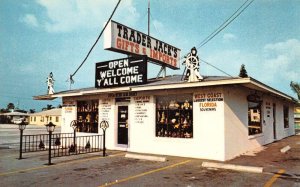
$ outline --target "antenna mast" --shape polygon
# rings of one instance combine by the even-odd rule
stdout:
[[[159,73],[158,73],[156,78],[158,79],[162,73],[163,78],[167,77],[166,76],[166,66],[162,65],[161,69],[160,69]],[[148,36],[150,36],[150,0],[148,0]]]
[[[148,0],[148,36],[150,36],[150,0]]]

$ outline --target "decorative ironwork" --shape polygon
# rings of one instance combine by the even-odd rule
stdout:
[[[72,143],[69,149],[69,153],[71,153],[75,152],[75,145],[73,144]]]
[[[103,157],[107,156],[106,155],[106,152],[105,154],[106,150],[105,144],[106,136],[106,130],[109,126],[109,125],[108,121],[105,120],[101,121],[100,126],[100,127],[103,131]]]
[[[24,145],[22,151],[22,153],[35,152],[44,151],[48,150],[49,144],[49,134],[37,134],[35,135],[23,135],[23,141]],[[57,138],[59,139],[62,144],[61,138],[67,138],[65,137],[73,138],[73,133],[53,133],[51,138],[54,146],[55,145],[56,145]]]
[[[90,149],[91,145],[90,146],[90,141],[88,141],[85,147],[85,149]]]
[[[40,139],[39,148],[41,149],[45,149],[45,145],[43,141],[41,140]]]
[[[102,144],[103,146],[103,135],[98,135],[82,136],[74,137],[72,133],[56,133],[51,135],[51,140],[52,145],[56,145],[51,148],[51,158],[58,157],[89,153],[98,152],[103,150]],[[22,149],[22,153],[36,152],[49,150],[49,134],[38,134],[36,135],[24,135],[23,138],[24,148]],[[109,126],[104,126],[107,127]]]
[[[60,138],[58,136],[55,141],[55,145],[58,146],[62,145],[61,144]]]
[[[108,121],[103,120],[100,124],[100,128],[104,130],[106,130],[109,126],[109,125]]]
[[[99,152],[103,150],[102,145],[102,140],[103,136],[101,135],[92,135],[88,136],[77,136],[75,140],[75,144],[72,142],[74,141],[73,137],[62,137],[60,138],[62,143],[61,146],[58,147],[52,150],[52,152],[51,156],[54,157],[70,156],[71,155],[83,154],[95,152]]]

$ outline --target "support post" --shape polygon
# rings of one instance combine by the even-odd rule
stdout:
[[[103,157],[107,156],[106,155],[106,144],[105,139],[106,141],[106,129],[103,129]]]
[[[51,143],[52,139],[51,141],[52,136],[52,132],[50,130],[49,132],[49,148],[48,161],[48,165],[52,165],[51,160],[51,147],[52,149]]]
[[[23,130],[20,130],[20,146],[19,155],[19,159],[23,159],[22,156],[22,144],[23,140],[22,142],[23,138]]]
[[[73,143],[75,151],[76,155],[77,154],[76,141],[76,129],[75,127],[74,132]]]
[[[106,155],[106,147],[105,143],[107,142],[105,142],[106,136],[106,130],[109,126],[108,122],[104,120],[102,122],[101,120],[100,127],[103,131],[103,157],[107,156]]]

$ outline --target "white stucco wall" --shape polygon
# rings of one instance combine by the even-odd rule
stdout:
[[[165,155],[173,155],[186,157],[203,158],[215,160],[224,160],[224,102],[218,102],[216,111],[209,111],[201,112],[199,102],[193,103],[193,138],[181,138],[159,137],[155,137],[155,127],[156,129],[155,117],[156,111],[155,96],[151,96],[151,99],[149,103],[145,103],[147,108],[147,113],[148,117],[143,124],[138,124],[132,123],[134,120],[132,113],[130,113],[129,140],[128,151],[144,153],[160,154]],[[197,94],[205,93],[204,94],[217,92],[222,94],[222,90],[218,89],[202,89],[197,91]],[[134,111],[134,102],[131,102],[129,111]]]
[[[109,149],[116,149],[117,126],[115,123],[115,113],[116,108],[114,100],[114,98],[105,98],[101,97],[99,101],[99,122],[100,124],[102,120],[104,120],[108,121],[109,125],[109,126],[106,130],[106,148]],[[99,127],[98,132],[100,133],[98,134],[103,134],[103,130]]]
[[[71,98],[63,98],[62,116],[61,128],[61,132],[64,133],[72,133],[74,132],[72,127],[70,125],[71,121],[77,119],[77,113],[76,100],[75,100]]]
[[[151,99],[144,103],[145,115],[140,123],[135,122],[137,121],[135,113],[136,109],[136,102],[133,96],[129,103],[116,103],[114,97],[109,97],[106,95],[99,95],[80,97],[69,97],[62,102],[76,102],[78,100],[99,99],[99,123],[104,119],[108,121],[110,125],[106,132],[106,149],[121,150],[142,153],[147,153],[163,155],[169,155],[207,159],[224,161],[235,157],[248,151],[274,141],[273,126],[273,103],[276,103],[276,136],[277,140],[281,139],[294,134],[293,104],[281,99],[265,94],[259,92],[263,100],[262,110],[262,117],[264,121],[262,128],[263,133],[252,136],[248,136],[248,109],[247,96],[254,91],[241,86],[225,86],[221,87],[208,87],[196,88],[192,90],[161,91],[151,92],[138,92],[138,96],[147,96]],[[156,95],[184,94],[182,93],[193,93],[194,100],[193,107],[193,138],[182,138],[156,137]],[[118,132],[117,119],[118,105],[125,105],[127,104],[129,110],[128,145],[117,145]],[[70,122],[77,118],[77,110],[76,106],[63,107],[62,116],[62,132],[74,132],[70,126]],[[202,101],[195,99],[203,94],[206,95],[206,99],[209,94],[221,94],[222,101],[216,101],[214,110],[210,111],[200,110],[200,109],[206,101]],[[289,117],[289,128],[283,128],[283,104],[288,104],[290,108]],[[91,135],[94,133],[76,133],[79,135]],[[102,134],[102,129],[99,128],[98,134]],[[271,111],[268,114],[267,110]]]
[[[262,133],[256,135],[248,136],[248,108],[247,97],[252,92],[248,89],[243,87],[237,86],[229,86],[224,89],[225,97],[225,160],[231,159],[241,154],[254,149],[270,143],[274,142],[273,113],[273,103],[277,104],[276,105],[276,140],[279,140],[285,137],[290,136],[294,134],[293,118],[292,115],[293,115],[292,108],[293,104],[286,100],[282,100],[272,96],[268,94],[259,93],[263,99],[262,108]],[[290,106],[289,119],[290,127],[284,130],[283,121],[283,104],[287,104]]]

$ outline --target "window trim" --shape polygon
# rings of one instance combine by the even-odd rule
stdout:
[[[263,117],[264,116],[263,109],[263,103],[258,96],[255,100],[250,100],[248,96],[247,103],[247,115],[248,117],[247,124],[248,138],[250,139],[260,137],[260,135],[263,135],[263,120],[264,122]],[[259,104],[260,116],[259,124],[260,130],[261,132],[253,134],[250,134],[249,128],[250,124],[249,117],[249,102]],[[256,108],[255,110],[257,110]],[[258,98],[260,99],[257,99]]]
[[[193,103],[193,93],[186,93],[182,95],[173,94],[168,96],[162,95],[156,95],[155,98],[156,102],[155,103],[155,128],[154,134],[155,138],[171,138],[172,140],[176,139],[193,139],[195,135],[194,134]],[[165,116],[164,120],[168,121],[161,122],[163,114],[162,115],[163,111]],[[162,103],[159,99],[164,100],[163,98],[167,99]],[[185,102],[189,106],[185,108]],[[190,122],[184,122],[183,119]],[[189,100],[187,102],[182,100]],[[176,122],[172,122],[173,119]],[[188,99],[183,99],[185,97]],[[168,118],[173,118],[171,119]]]
[[[285,105],[283,105],[283,123],[284,129],[286,129],[290,128],[290,127],[289,120],[290,122],[289,118],[290,110],[289,106]],[[286,118],[285,114],[287,108],[287,120],[284,119]],[[287,121],[287,125],[286,123]]]

